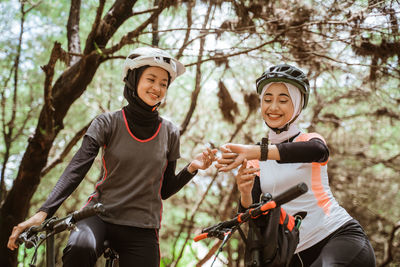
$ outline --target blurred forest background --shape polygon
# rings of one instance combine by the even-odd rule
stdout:
[[[378,266],[400,266],[400,187],[400,43],[399,22],[400,4],[398,0],[291,0],[285,1],[259,0],[154,0],[150,1],[138,0],[3,0],[0,4],[0,37],[1,127],[0,158],[1,166],[0,209],[0,266],[26,266],[33,253],[22,246],[16,253],[5,248],[12,227],[37,211],[78,148],[85,131],[93,118],[102,112],[120,109],[125,103],[121,78],[123,60],[129,51],[140,46],[157,46],[167,50],[186,65],[188,71],[171,85],[160,113],[181,127],[181,155],[178,170],[187,164],[189,159],[207,145],[217,147],[227,142],[255,143],[268,134],[259,114],[259,103],[255,90],[255,81],[269,65],[285,62],[297,65],[308,73],[312,87],[311,101],[303,114],[301,126],[304,130],[320,132],[327,141],[330,151],[329,175],[333,193],[340,203],[363,225],[374,247]],[[234,216],[236,211],[238,194],[234,181],[234,173],[220,174],[213,167],[201,172],[180,192],[165,202],[160,240],[163,266],[208,266],[221,242],[212,239],[194,243],[193,238],[203,228]],[[92,190],[101,169],[98,158],[87,177],[56,213],[60,217],[81,207]],[[225,248],[214,266],[241,266],[244,248],[239,235],[235,234]],[[59,264],[68,233],[63,233],[56,238],[56,256]],[[39,262],[44,263],[44,249],[40,249]]]

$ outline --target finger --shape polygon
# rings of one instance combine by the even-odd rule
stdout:
[[[242,173],[245,174],[254,174],[260,170],[257,168],[247,168],[243,170]]]
[[[13,250],[14,248],[13,244],[14,242],[11,238],[11,236],[8,241],[7,246],[9,249]]]
[[[251,179],[255,179],[253,178],[257,175],[254,173],[241,173],[243,174],[239,174],[238,173],[237,178],[241,179],[245,179],[247,177],[251,177]]]
[[[226,169],[231,170],[237,167],[241,164],[242,164],[243,160],[243,158],[236,158],[235,161],[227,166]]]
[[[253,174],[246,174],[248,175],[243,175],[238,178],[237,181],[238,185],[240,182],[240,184],[248,181],[253,181],[255,177],[255,175]]]
[[[228,153],[232,151],[225,146],[227,145],[224,145],[220,147],[221,152],[226,153]]]
[[[10,235],[8,243],[7,245],[9,249],[13,250],[18,247],[15,243],[16,239],[19,234],[18,234],[14,232],[13,232],[11,236]]]
[[[7,246],[9,249],[13,251],[15,248],[12,242],[13,241],[8,241]]]
[[[242,175],[245,171],[246,168],[244,164],[242,164],[238,171],[238,174]]]
[[[246,181],[240,184],[240,185],[242,188],[250,186],[253,186],[254,183],[253,180],[248,180],[250,181]]]
[[[224,158],[235,158],[239,155],[238,154],[229,152],[225,152],[221,154],[221,157]]]
[[[242,165],[243,169],[247,169],[247,159],[244,159]]]
[[[247,161],[245,158],[241,166],[238,171],[238,172],[241,176],[245,171],[247,167]]]
[[[207,153],[207,157],[210,161],[214,161],[215,155],[215,153],[210,149],[209,148],[207,152],[206,155]]]
[[[223,166],[218,167],[218,171],[221,172],[227,172],[231,169],[228,169],[226,165],[221,165]]]
[[[18,248],[18,246],[15,242],[15,240],[11,241],[9,241],[7,246],[8,246],[9,249],[13,250]]]
[[[217,164],[219,163],[215,164],[215,166],[220,172],[220,169],[225,167],[228,165],[224,164]]]
[[[219,169],[220,172],[226,172],[230,171],[235,168],[235,166],[231,164],[220,168]]]
[[[211,157],[212,161],[215,161],[216,159],[216,153],[219,151],[217,149],[213,149],[212,151],[211,149]]]
[[[238,184],[238,188],[243,190],[244,189],[250,189],[252,188],[254,183],[252,182],[254,181],[249,181],[247,182],[242,184],[239,186]]]
[[[230,164],[234,162],[234,159],[219,159],[216,161],[220,164],[227,164],[225,165]]]
[[[202,158],[203,162],[205,162],[209,161],[209,156],[207,152],[205,151],[203,151],[202,154]]]

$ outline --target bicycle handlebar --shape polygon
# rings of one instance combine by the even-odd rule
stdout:
[[[261,203],[255,204],[256,206],[248,209],[234,218],[217,224],[213,226],[203,229],[201,234],[195,237],[194,240],[196,242],[205,238],[210,237],[217,237],[220,239],[224,236],[226,232],[231,230],[234,226],[239,225],[247,221],[251,218],[256,218],[267,211],[276,207],[284,204],[294,199],[307,192],[309,187],[304,183],[299,183],[273,198],[269,201],[265,203]]]
[[[304,183],[300,183],[290,188],[284,192],[280,194],[273,199],[277,205],[278,206],[280,206],[294,199],[307,192],[308,190],[308,188],[306,184]]]
[[[79,211],[74,211],[76,212],[72,213],[72,218],[75,223],[78,221],[79,221],[88,217],[94,216],[94,215],[103,213],[105,212],[105,208],[104,207],[101,203],[98,203],[91,207],[89,207],[83,208],[83,209]]]
[[[46,238],[45,236],[37,236],[38,233],[46,231],[55,234],[63,231],[74,226],[77,222],[88,217],[105,212],[105,207],[100,203],[93,206],[84,208],[79,211],[76,211],[60,219],[53,217],[44,222],[38,226],[32,226],[20,234],[16,241],[16,244],[20,245],[23,243],[25,243],[26,248],[30,248],[39,244],[42,240]]]

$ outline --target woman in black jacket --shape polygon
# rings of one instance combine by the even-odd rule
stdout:
[[[88,218],[78,222],[78,231],[72,231],[63,255],[63,266],[94,266],[97,259],[103,252],[105,239],[109,241],[111,246],[119,255],[119,266],[159,266],[160,258],[158,235],[161,223],[162,211],[162,199],[166,199],[177,192],[192,179],[199,169],[206,169],[213,163],[216,150],[207,149],[196,157],[176,175],[175,170],[177,160],[180,156],[179,130],[173,123],[159,115],[157,109],[163,99],[171,82],[185,71],[184,65],[162,50],[148,47],[135,49],[127,58],[124,65],[123,78],[125,83],[124,96],[129,104],[118,111],[104,113],[95,118],[83,138],[82,145],[58,181],[47,200],[33,217],[15,226],[9,239],[8,246],[12,250],[16,248],[15,240],[23,230],[33,225],[38,225],[54,214],[63,201],[73,192],[86,175],[99,151],[102,150],[102,172],[95,186],[94,192],[88,198],[86,206],[102,203],[106,209],[105,214]]]

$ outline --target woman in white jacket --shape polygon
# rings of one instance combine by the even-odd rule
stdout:
[[[347,213],[345,209],[340,206],[333,196],[329,186],[327,167],[329,156],[329,151],[323,137],[317,133],[306,133],[301,131],[296,123],[301,112],[307,105],[309,93],[309,82],[305,74],[299,69],[290,65],[282,64],[269,68],[257,81],[256,86],[261,102],[261,114],[266,124],[270,128],[268,139],[264,137],[261,145],[226,144],[221,148],[223,152],[216,166],[222,171],[228,171],[240,166],[236,179],[241,198],[240,203],[241,209],[248,208],[251,204],[259,201],[260,194],[267,192],[276,195],[301,182],[306,183],[309,189],[307,193],[284,205],[283,208],[290,214],[294,214],[300,211],[306,211],[307,215],[300,226],[300,241],[290,266],[356,266],[371,267],[375,266],[375,256],[371,245],[360,224]]]

